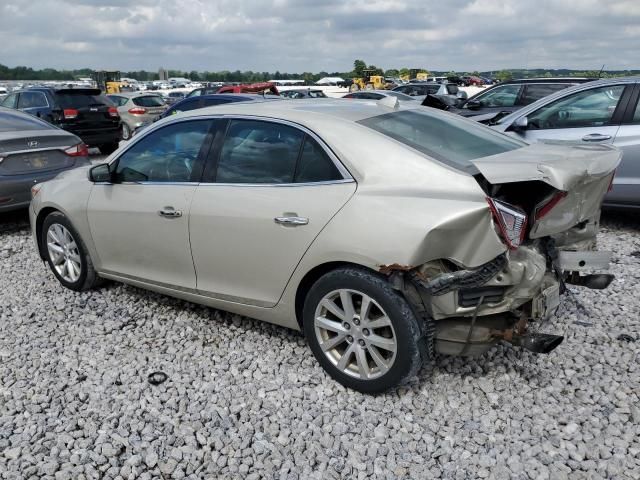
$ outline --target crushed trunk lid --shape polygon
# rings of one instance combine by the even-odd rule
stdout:
[[[562,233],[587,220],[598,218],[603,198],[610,185],[614,172],[622,157],[621,151],[612,146],[557,143],[548,142],[534,145],[492,156],[471,160],[485,180],[492,185],[505,185],[522,182],[542,182],[563,193],[561,199],[555,198],[553,207],[544,213],[543,217],[538,218],[537,212],[539,207],[550,201],[553,196],[541,189],[535,191],[523,189],[520,198],[512,192],[507,201],[515,205],[532,202],[532,198],[521,198],[535,194],[542,197],[534,201],[535,208],[527,210],[530,227],[529,238],[535,238]]]

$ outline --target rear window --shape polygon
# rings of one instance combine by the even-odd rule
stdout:
[[[106,105],[110,106],[115,105],[104,95],[95,95],[79,93],[56,93],[55,96],[61,108],[80,108],[98,105]]]
[[[43,121],[37,119],[36,117],[17,115],[10,113],[0,112],[0,132],[26,131],[35,130],[39,130],[54,129],[51,125]]]
[[[164,102],[160,97],[156,96],[144,96],[140,97],[134,97],[132,100],[135,105],[143,107],[159,107],[164,106]]]
[[[474,122],[436,112],[431,112],[427,109],[394,112],[362,120],[357,122],[383,134],[437,160],[459,169],[466,170],[473,169],[470,160],[502,153],[524,147],[525,143],[494,131],[487,127]]]

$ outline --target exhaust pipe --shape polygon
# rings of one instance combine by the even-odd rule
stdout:
[[[561,344],[564,340],[564,336],[553,335],[542,333],[529,333],[521,336],[515,336],[511,339],[511,343],[515,346],[518,346],[529,350],[535,353],[541,353],[548,354]]]

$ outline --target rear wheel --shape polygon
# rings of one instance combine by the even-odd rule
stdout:
[[[66,216],[58,211],[48,215],[45,219],[42,226],[40,242],[50,268],[62,285],[70,289],[78,291],[88,290],[99,285],[101,281],[94,268],[86,248],[79,235]]]
[[[104,155],[108,155],[114,152],[119,146],[118,142],[114,142],[116,143],[103,144],[99,146],[100,152]]]
[[[129,126],[125,123],[122,123],[121,132],[121,136],[122,140],[127,140],[131,138],[131,130]]]
[[[330,376],[345,386],[366,393],[382,392],[399,385],[417,373],[428,350],[421,345],[423,341],[419,321],[409,304],[399,293],[393,290],[387,281],[372,272],[356,268],[341,268],[324,275],[311,288],[306,299],[303,312],[304,331],[314,355]]]

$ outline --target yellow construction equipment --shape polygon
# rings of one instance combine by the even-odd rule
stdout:
[[[96,83],[97,87],[101,89],[104,93],[109,94],[120,93],[123,89],[123,84],[120,80],[121,76],[119,71],[94,71],[92,74],[92,78]]]
[[[350,91],[367,90],[375,90],[386,89],[387,85],[385,81],[384,76],[380,75],[373,75],[377,72],[375,70],[365,69],[363,72],[363,77],[353,78],[353,82],[350,87]]]

